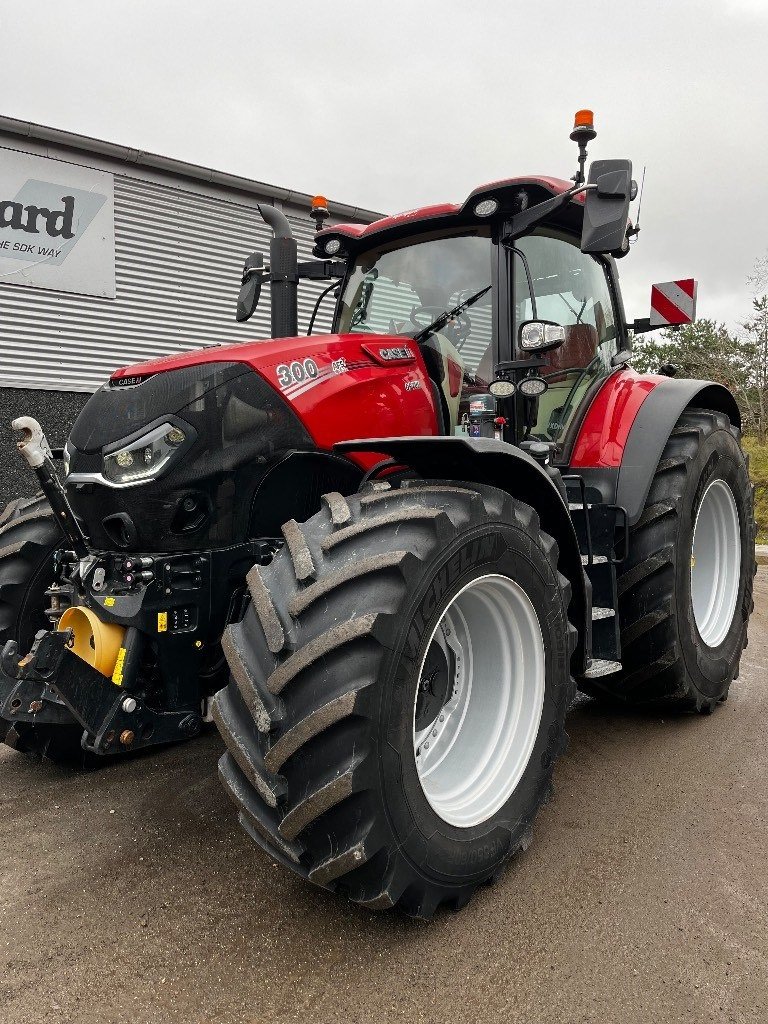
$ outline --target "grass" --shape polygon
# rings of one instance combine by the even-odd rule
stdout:
[[[755,486],[755,516],[757,524],[757,544],[768,544],[768,444],[760,445],[754,436],[744,436],[742,440],[744,448],[749,453],[750,465],[750,476]]]

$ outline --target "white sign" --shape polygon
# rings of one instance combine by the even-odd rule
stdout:
[[[114,195],[112,174],[55,160],[0,148],[0,284],[24,285],[46,289],[115,298],[114,242]]]

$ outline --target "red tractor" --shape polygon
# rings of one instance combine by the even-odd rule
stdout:
[[[554,762],[566,747],[565,717],[577,687],[601,700],[664,712],[711,712],[725,700],[747,638],[755,563],[752,497],[733,395],[716,383],[637,374],[630,368],[631,336],[650,324],[625,319],[615,261],[627,254],[634,184],[629,160],[595,161],[585,178],[586,144],[595,136],[590,112],[579,112],[572,136],[580,151],[574,179],[515,178],[479,187],[461,205],[437,205],[361,225],[323,226],[327,212],[318,200],[315,260],[299,264],[287,220],[273,207],[261,210],[274,232],[268,262],[258,253],[246,260],[237,316],[249,318],[265,281],[271,290],[273,340],[197,351],[119,370],[86,404],[62,453],[50,452],[37,422],[22,417],[20,449],[38,476],[44,495],[7,506],[0,527],[0,725],[10,746],[55,757],[72,749],[97,759],[197,734],[210,708],[226,744],[219,771],[244,828],[271,856],[313,882],[369,907],[394,907],[427,918],[442,904],[459,907],[530,840],[534,818],[550,793]],[[298,337],[296,289],[300,279],[326,280],[337,297],[332,335]],[[53,465],[56,454],[64,459],[63,485]]]

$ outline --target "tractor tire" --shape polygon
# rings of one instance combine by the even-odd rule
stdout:
[[[53,581],[52,560],[55,550],[64,546],[64,539],[47,499],[41,494],[30,498],[18,499],[8,504],[0,515],[0,649],[8,639],[17,640],[21,654],[26,654],[32,645],[35,634],[39,629],[50,628],[50,622],[45,615],[46,601],[45,592]]]
[[[50,621],[45,614],[47,603],[45,592],[53,581],[53,553],[64,545],[64,538],[46,498],[42,494],[29,498],[20,498],[8,504],[0,514],[0,649],[9,640],[17,640],[21,654],[29,653],[37,630],[50,628]],[[14,725],[0,718],[0,742],[4,741],[21,752],[47,757],[56,761],[82,763],[84,755],[80,747],[82,729],[78,726],[32,725],[26,722]]]
[[[753,606],[753,578],[756,571],[753,496],[746,457],[739,443],[739,430],[720,412],[692,409],[681,415],[664,449],[642,513],[629,535],[629,555],[617,575],[623,670],[619,673],[588,681],[586,691],[625,705],[669,711],[711,713],[727,696],[732,681],[738,676],[740,656],[747,643],[747,625]]]
[[[575,690],[569,667],[577,635],[567,616],[571,585],[557,570],[557,543],[541,531],[534,509],[498,490],[468,483],[409,481],[398,490],[379,483],[354,496],[324,495],[322,511],[301,526],[289,521],[283,528],[286,545],[266,568],[254,567],[247,577],[252,600],[242,621],[227,628],[223,641],[233,679],[214,699],[214,717],[228,748],[220,761],[220,775],[248,834],[273,857],[312,882],[372,909],[397,907],[410,915],[429,919],[441,904],[460,909],[479,885],[496,879],[507,859],[529,845],[534,818],[550,794],[554,761],[566,747],[565,716]]]

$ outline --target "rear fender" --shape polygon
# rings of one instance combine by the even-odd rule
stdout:
[[[553,479],[530,455],[507,443],[488,438],[440,437],[409,437],[348,441],[334,445],[337,452],[374,451],[392,457],[401,465],[408,466],[424,478],[474,482],[497,487],[533,507],[539,516],[542,529],[557,540],[559,551],[558,568],[571,583],[572,595],[569,617],[579,632],[579,642],[573,657],[573,670],[578,673],[586,668],[584,639],[588,634],[588,601],[578,542],[566,503]]]

